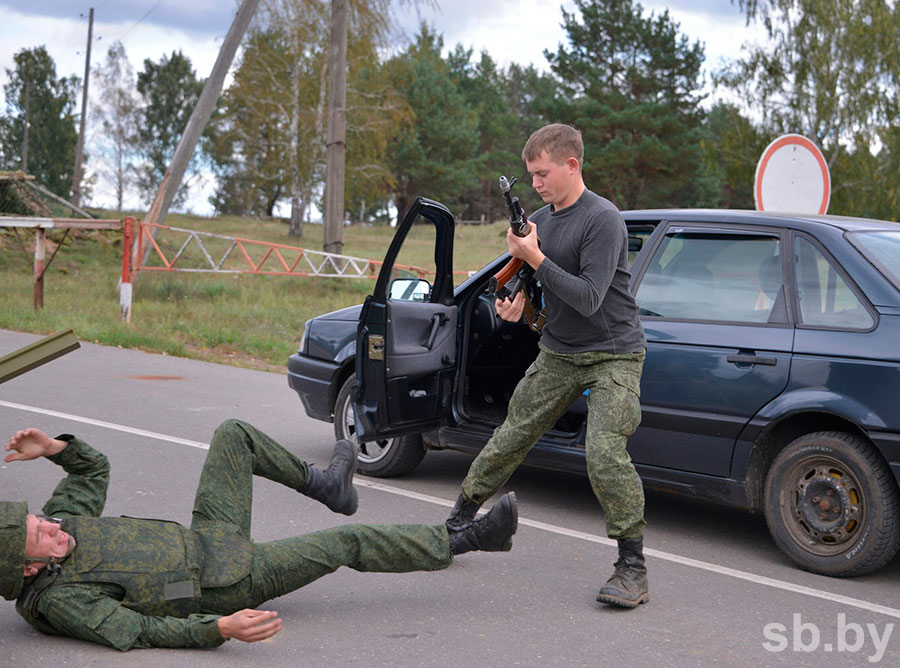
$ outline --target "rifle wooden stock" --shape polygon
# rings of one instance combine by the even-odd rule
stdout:
[[[498,291],[504,287],[518,272],[524,264],[524,260],[516,258],[511,258],[507,264],[496,274],[491,279],[489,287],[489,291],[496,295]]]

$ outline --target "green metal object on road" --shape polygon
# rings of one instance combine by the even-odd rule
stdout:
[[[0,358],[0,383],[5,382],[53,360],[80,347],[78,340],[71,328],[55,333],[10,353]]]

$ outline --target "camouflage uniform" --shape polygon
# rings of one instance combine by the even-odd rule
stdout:
[[[441,569],[453,560],[446,527],[417,525],[347,525],[292,538],[259,544],[250,541],[252,475],[258,475],[301,491],[307,482],[307,465],[253,426],[232,419],[222,424],[214,435],[196,494],[190,530],[172,522],[126,518],[98,517],[104,506],[109,468],[106,457],[73,436],[67,449],[49,458],[69,473],[43,508],[46,515],[62,518],[62,528],[75,537],[77,546],[58,571],[48,568],[27,581],[16,608],[33,626],[43,631],[82,638],[124,650],[136,647],[214,647],[224,642],[215,623],[219,616],[254,607],[268,600],[286,594],[344,566],[360,571],[395,572]]]
[[[506,482],[541,435],[551,428],[585,389],[589,389],[586,446],[587,471],[594,492],[605,512],[608,535],[612,538],[628,539],[641,537],[645,526],[643,515],[644,499],[642,484],[626,449],[627,439],[636,429],[641,419],[639,400],[641,374],[645,352],[617,354],[596,351],[573,353],[558,353],[539,343],[540,352],[517,386],[509,403],[508,415],[473,463],[462,485],[463,496],[482,504]]]

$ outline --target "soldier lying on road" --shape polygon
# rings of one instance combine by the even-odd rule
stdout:
[[[229,419],[216,430],[199,480],[190,529],[170,521],[100,516],[105,503],[109,474],[108,458],[71,434],[52,439],[36,428],[19,431],[8,441],[6,462],[47,458],[68,472],[43,508],[46,517],[28,514],[25,502],[0,502],[0,596],[16,602],[17,611],[36,628],[47,633],[73,636],[125,650],[137,647],[215,647],[232,637],[249,643],[267,639],[282,629],[277,612],[253,609],[264,602],[304,586],[342,566],[369,572],[405,572],[446,568],[455,555],[473,550],[508,551],[518,524],[515,496],[509,492],[485,515],[451,536],[443,525],[347,525],[287,539],[257,544],[250,541],[252,478],[254,474],[288,486],[342,514],[353,515],[358,505],[352,479],[356,464],[356,449],[347,441],[338,441],[328,470],[318,470],[297,458],[262,432],[244,422]]]

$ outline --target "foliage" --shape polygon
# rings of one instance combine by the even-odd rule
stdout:
[[[361,303],[374,286],[372,279],[327,278],[144,272],[135,286],[131,325],[121,321],[116,283],[121,271],[121,235],[115,232],[84,232],[70,234],[45,275],[45,308],[39,311],[33,310],[31,273],[27,254],[23,256],[13,235],[0,235],[0,280],[7,290],[0,304],[0,328],[46,333],[72,326],[80,339],[284,373],[288,356],[296,351],[305,320],[336,309]],[[505,250],[504,225],[472,225],[458,228],[454,240],[454,260],[458,281],[466,280],[466,270],[475,270]],[[279,222],[230,217],[208,219],[171,213],[167,222],[173,226],[283,243],[286,225]],[[347,254],[377,260],[383,258],[395,230],[384,226],[350,225],[343,230]],[[411,258],[418,266],[433,267],[434,245],[424,241],[433,230],[421,225],[412,232],[416,254]],[[183,236],[164,230],[158,241],[170,256],[183,244]],[[62,233],[50,231],[53,242],[60,242]]]
[[[271,217],[276,204],[286,191],[285,175],[288,169],[287,111],[283,95],[261,95],[261,88],[278,93],[288,75],[284,67],[284,47],[275,31],[259,30],[251,33],[245,42],[242,56],[231,85],[224,93],[219,112],[212,122],[209,150],[218,178],[218,188],[210,200],[219,214],[266,216]]]
[[[586,182],[624,208],[685,205],[703,196],[698,190],[700,112],[700,69],[704,58],[701,44],[690,45],[666,12],[645,17],[642,6],[629,0],[575,0],[580,17],[563,10],[563,21],[570,43],[568,47],[560,45],[556,53],[544,52],[566,95],[559,100],[558,116],[582,131],[586,146],[584,170]]]
[[[519,133],[518,120],[515,114],[514,101],[506,74],[500,70],[487,52],[483,51],[478,61],[471,63],[472,52],[458,45],[448,57],[448,63],[468,106],[475,114],[477,119],[478,145],[477,152],[483,162],[477,175],[477,187],[460,194],[463,210],[467,211],[469,218],[481,217],[489,222],[505,217],[505,208],[498,186],[498,175],[518,176],[522,174],[520,153],[523,139]]]
[[[413,111],[413,122],[403,127],[397,135],[388,159],[396,182],[394,200],[399,216],[409,207],[416,196],[423,195],[444,202],[457,214],[467,217],[472,213],[464,209],[464,193],[477,187],[477,177],[483,170],[484,156],[479,154],[478,119],[476,112],[469,108],[449,65],[440,55],[444,40],[423,24],[414,43],[404,52],[392,59],[387,65],[392,83]]]
[[[718,102],[708,113],[705,120],[701,142],[703,170],[713,175],[720,187],[713,200],[703,204],[708,206],[741,209],[751,209],[755,207],[753,188],[757,163],[769,140],[749,119],[742,115],[736,106]]]
[[[717,82],[734,90],[761,119],[762,130],[771,138],[787,132],[801,133],[816,142],[825,154],[832,176],[832,212],[850,215],[866,215],[879,210],[882,217],[897,217],[894,198],[899,175],[893,151],[898,147],[889,140],[900,108],[900,47],[896,36],[900,33],[900,7],[892,0],[836,0],[827,3],[813,0],[739,0],[748,21],[761,21],[770,41],[766,45],[750,47],[746,56],[718,74]]]
[[[109,47],[104,64],[95,67],[93,73],[96,88],[100,102],[92,106],[92,121],[96,125],[99,120],[99,130],[96,134],[95,144],[98,148],[97,157],[102,166],[98,167],[100,174],[114,189],[117,204],[116,211],[121,212],[125,193],[134,180],[134,163],[138,138],[137,111],[137,100],[134,90],[134,73],[121,42],[117,42]]]
[[[22,49],[13,56],[14,69],[6,69],[8,82],[4,87],[8,113],[0,120],[1,167],[7,169],[21,169],[34,176],[40,184],[61,197],[67,198],[71,190],[77,137],[74,115],[75,102],[80,81],[77,77],[57,78],[55,64],[43,45],[29,49]],[[27,125],[27,164],[22,164]]]
[[[138,173],[138,186],[146,201],[150,201],[160,185],[203,88],[203,81],[198,79],[189,58],[178,51],[174,51],[170,56],[163,56],[157,64],[145,58],[143,70],[138,74],[137,89],[141,96],[141,103],[138,112],[138,147],[143,160]],[[189,178],[180,186],[173,200],[173,206],[180,206],[186,201],[191,183]],[[197,174],[200,158],[196,152],[187,173]]]
[[[226,91],[216,127],[213,154],[221,177],[220,187],[213,200],[217,210],[271,215],[277,200],[287,197],[292,201],[292,228],[301,227],[312,205],[321,205],[326,139],[326,94],[331,14],[329,1],[265,0],[245,43],[244,55],[232,86]],[[405,115],[405,106],[386,84],[378,51],[386,46],[388,31],[388,1],[366,2],[359,0],[349,3],[347,111],[346,201],[365,220],[368,210],[383,202],[393,187],[392,176],[385,166],[385,153],[397,124]]]

